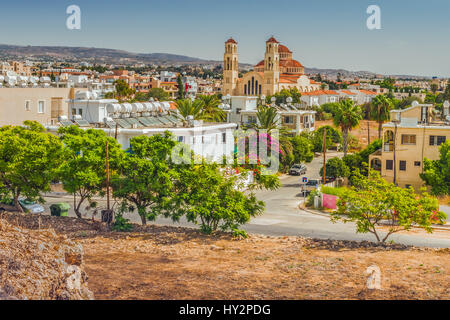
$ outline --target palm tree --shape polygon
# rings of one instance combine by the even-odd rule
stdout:
[[[360,107],[354,104],[354,101],[347,99],[342,101],[337,105],[334,116],[333,121],[336,126],[340,127],[342,132],[343,138],[343,145],[344,157],[347,153],[348,147],[348,135],[350,130],[358,125],[362,119],[362,112]]]
[[[260,106],[258,109],[257,114],[256,112],[257,123],[252,126],[254,128],[258,130],[266,130],[269,135],[271,131],[275,129],[279,129],[278,123],[279,117],[279,116],[275,107],[270,106]]]
[[[289,155],[293,154],[293,146],[291,140],[287,134],[287,130],[283,127],[278,124],[279,116],[275,107],[269,106],[259,106],[256,115],[257,123],[251,125],[251,127],[257,130],[266,130],[267,134],[272,137],[273,130],[278,130],[278,134],[279,134],[277,143],[279,144],[280,150],[282,154],[283,159],[289,159]],[[289,163],[285,163],[285,165],[289,165]]]
[[[378,122],[378,139],[381,139],[382,127],[382,123],[390,119],[390,111],[392,110],[393,106],[392,100],[388,98],[384,95],[378,95],[372,100],[370,113],[370,117]]]
[[[202,95],[198,96],[199,100],[202,100],[204,104],[202,118],[205,120],[215,122],[222,122],[226,119],[226,115],[224,111],[223,110],[219,108],[220,101],[216,95]]]
[[[180,99],[176,101],[176,106],[178,110],[178,116],[186,125],[188,118],[188,116],[192,116],[194,120],[198,120],[202,119],[202,114],[204,106],[204,102],[201,100],[196,100],[192,101],[191,99]]]

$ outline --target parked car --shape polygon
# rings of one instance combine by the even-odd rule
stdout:
[[[301,190],[302,194],[304,194],[308,195],[311,191],[316,190],[317,190],[322,183],[321,184],[321,180],[313,179],[311,179],[301,185]]]
[[[43,206],[33,201],[24,198],[20,198],[19,203],[22,208],[24,212],[35,214],[40,214],[44,212],[45,210]],[[12,212],[17,211],[14,204],[14,200],[12,199],[5,199],[7,200],[0,201],[0,212],[3,211],[10,211]]]
[[[290,168],[289,173],[291,175],[301,175],[306,173],[307,169],[305,165],[303,164],[295,164]]]

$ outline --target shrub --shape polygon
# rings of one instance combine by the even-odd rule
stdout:
[[[347,189],[348,188],[338,187],[334,187],[322,186],[321,188],[321,192],[324,194],[332,195],[340,197]]]
[[[112,226],[112,229],[113,231],[124,232],[132,231],[133,227],[129,220],[123,217],[122,213],[117,213],[115,216],[114,222]]]
[[[306,206],[308,207],[312,207],[314,204],[314,200],[315,196],[320,196],[320,191],[316,190],[312,190],[308,196],[306,200]]]

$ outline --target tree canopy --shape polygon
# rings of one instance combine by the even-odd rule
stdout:
[[[21,196],[25,197],[31,200],[44,201],[40,193],[50,191],[50,182],[55,179],[57,170],[63,162],[63,145],[56,136],[46,132],[43,126],[36,122],[29,121],[25,121],[23,126],[5,126],[0,129],[0,197],[13,199],[16,210],[23,211],[18,201]]]

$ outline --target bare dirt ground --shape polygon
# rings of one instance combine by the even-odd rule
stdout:
[[[206,236],[193,229],[157,226],[136,226],[132,233],[106,233],[99,224],[90,224],[71,218],[59,218],[43,216],[39,223],[41,228],[52,227],[58,232],[63,233],[82,244],[85,252],[84,259],[85,270],[89,278],[88,284],[96,299],[450,299],[450,249],[419,249],[396,245],[378,246],[365,242],[312,240],[298,237],[284,237],[280,238],[252,236],[248,239],[236,240],[225,234]],[[366,290],[366,269],[374,263],[381,269],[381,290]],[[11,221],[28,228],[37,228],[36,219],[14,215],[7,218]]]

